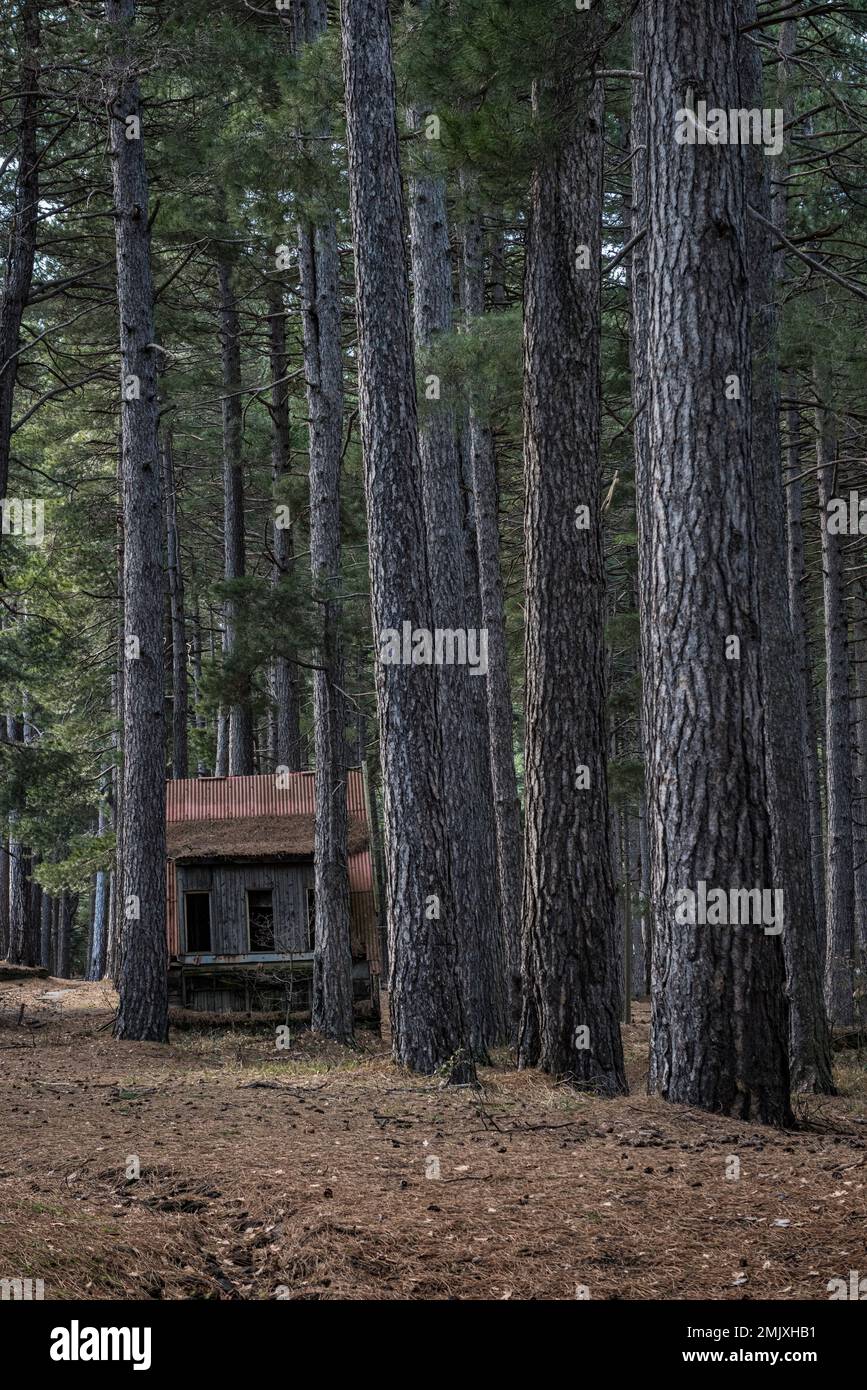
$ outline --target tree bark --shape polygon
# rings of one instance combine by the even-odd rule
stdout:
[[[165,882],[165,803],[162,526],[162,510],[157,433],[157,385],[147,186],[142,129],[138,138],[127,138],[137,128],[126,118],[142,119],[134,50],[135,0],[106,0],[105,12],[114,47],[108,86],[121,350],[124,550],[124,597],[127,652],[124,687],[123,899],[126,919],[123,939],[116,1037],[165,1042],[167,1035],[167,962]],[[138,390],[130,393],[130,384],[137,381]]]
[[[799,703],[805,714],[806,777],[810,835],[811,878],[813,887],[820,959],[824,962],[826,949],[825,859],[821,791],[815,700],[804,595],[806,580],[803,527],[803,490],[801,476],[800,428],[797,408],[788,411],[787,482],[786,492],[787,512],[787,566],[795,668],[800,687]]]
[[[817,473],[821,536],[826,663],[826,802],[827,825],[826,910],[827,917],[825,993],[828,1014],[832,1027],[845,1028],[854,1024],[854,860],[852,814],[852,753],[850,741],[850,709],[848,632],[842,538],[829,529],[827,505],[835,494],[837,449],[836,423],[832,407],[830,374],[820,365],[816,373],[817,396],[821,404],[817,414]]]
[[[101,868],[95,875],[92,920],[92,934],[89,957],[87,965],[86,978],[93,981],[101,980],[106,972],[108,926],[109,888],[109,874]],[[103,836],[108,828],[109,806],[104,797],[100,802],[98,810],[97,831],[98,836]]]
[[[360,405],[368,526],[373,635],[377,654],[383,653],[382,635],[408,622],[431,629],[433,616],[420,470],[413,356],[403,238],[403,218],[388,0],[343,0],[341,20],[351,212],[355,243]],[[454,1079],[466,1074],[467,1032],[457,922],[450,880],[436,667],[389,664],[377,664],[377,695],[383,780],[387,870],[391,1011],[394,1054],[397,1061],[427,1074],[447,1065]]]
[[[39,964],[50,971],[52,966],[51,951],[51,932],[55,900],[47,892],[43,892],[41,902],[40,925],[40,941]]]
[[[106,975],[119,987],[124,926],[123,859],[124,797],[123,784],[125,676],[126,657],[125,651],[124,580],[123,447],[118,450],[117,470],[118,504],[116,523],[116,538],[117,621],[115,646],[116,662],[112,683],[113,748],[116,760],[112,775],[113,797],[113,823],[115,832],[114,883],[113,908],[109,920],[109,934],[106,956]]]
[[[29,849],[19,840],[18,824],[20,817],[18,810],[12,810],[9,816],[9,928],[8,961],[13,964],[26,964],[28,924],[27,866],[29,857]],[[14,715],[8,715],[7,720],[7,743],[18,744],[22,736],[21,721]]]
[[[853,820],[853,847],[855,871],[855,941],[858,959],[858,974],[856,982],[856,1008],[860,1013],[859,1022],[863,1022],[863,1014],[867,1000],[867,583],[863,578],[856,584],[853,633],[853,684],[855,696],[853,703],[853,738],[857,791]]]
[[[8,840],[4,828],[3,833],[0,839],[0,960],[7,958],[9,946],[9,865]]]
[[[203,641],[199,597],[197,592],[194,599],[193,618],[192,667],[196,734],[200,737],[207,728],[207,719],[202,710],[202,663]],[[204,757],[202,745],[199,741],[198,749],[196,777],[208,776],[208,765]],[[195,568],[192,577],[195,585]]]
[[[11,862],[9,853],[8,820],[2,827],[2,835],[0,835],[0,960],[7,959],[11,943],[10,930],[10,876]],[[0,713],[0,743],[6,743],[8,739],[7,730],[10,716]],[[0,618],[0,632],[3,627],[3,622]]]
[[[724,109],[739,107],[737,7],[698,8],[684,0],[644,4],[647,87],[647,278],[648,455],[643,498],[648,589],[643,604],[647,775],[652,863],[654,939],[650,1089],[671,1100],[760,1122],[786,1125],[791,1121],[783,951],[779,938],[758,925],[702,925],[683,920],[681,892],[707,888],[772,890],[771,829],[767,810],[755,489],[751,437],[746,166],[741,145],[681,146],[674,138],[676,115],[692,94]]]
[[[55,974],[60,978],[71,978],[72,939],[79,898],[79,894],[64,890],[61,895],[59,917]]]
[[[245,574],[245,534],[244,511],[240,330],[231,259],[227,250],[221,247],[218,260],[220,334],[223,392],[222,402],[224,482],[224,575],[227,582],[242,579]],[[249,677],[238,659],[238,598],[232,594],[224,602],[224,656],[232,692],[228,714],[228,776],[253,774],[253,723],[251,710]]]
[[[28,955],[28,964],[35,966],[40,962],[41,928],[41,909],[43,894],[43,890],[36,873],[42,857],[38,852],[32,855],[29,888]]]
[[[525,827],[523,910],[528,974],[518,1059],[605,1095],[627,1090],[620,1031],[621,977],[607,787],[606,668],[604,631],[605,579],[602,537],[599,437],[601,400],[600,333],[603,96],[601,83],[592,76],[604,22],[602,7],[574,17],[558,46],[555,74],[536,81],[534,103],[537,115],[564,123],[540,153],[532,179],[524,290],[524,406],[526,601],[525,646],[526,668]]]
[[[22,0],[20,7],[21,23],[20,46],[20,87],[16,182],[2,296],[0,300],[0,500],[7,497],[14,394],[19,362],[20,327],[30,294],[36,246],[39,210],[39,179],[37,142],[40,95],[40,9],[38,0]]]
[[[523,834],[515,768],[513,704],[509,679],[498,517],[499,504],[493,432],[471,404],[469,415],[468,442],[472,489],[475,507],[475,530],[482,625],[487,632],[488,670],[485,683],[491,776],[493,794],[500,907],[509,990],[510,1030],[513,1041],[517,1041],[521,1004],[521,889],[523,869]],[[485,312],[484,233],[480,217],[466,219],[461,238],[461,299],[467,327]]]
[[[278,281],[268,280],[266,290],[268,311],[269,355],[272,382],[270,411],[272,478],[275,490],[290,469],[289,387],[284,379],[287,375],[288,363],[283,292]],[[300,672],[293,666],[294,648],[288,654],[274,656],[271,667],[271,681],[274,710],[274,757],[276,765],[295,772],[302,768],[300,720]],[[291,526],[278,525],[276,514],[272,535],[273,556],[272,581],[277,586],[292,574],[294,567],[293,531]]]
[[[51,974],[56,977],[59,975],[59,952],[62,892],[61,895],[53,900],[49,956],[49,969]]]
[[[781,440],[774,233],[749,217],[748,234],[752,356],[752,437],[755,474],[762,681],[765,697],[766,771],[773,854],[773,883],[785,893],[782,939],[789,1004],[789,1058],[792,1089],[802,1092],[833,1094],[830,1037],[823,996],[823,979],[811,870],[809,813],[806,776],[806,711],[797,670],[791,659],[793,639],[789,601]],[[772,216],[769,161],[762,145],[745,145],[748,203],[769,223]],[[744,33],[740,46],[741,107],[763,108],[762,50]],[[756,21],[756,0],[740,0],[741,27]]]
[[[640,726],[638,736],[645,776],[640,809],[642,920],[646,994],[650,997],[654,933],[650,859],[645,730],[652,727],[652,686],[644,677],[651,663],[651,624],[647,599],[650,590],[652,570],[648,430],[648,249],[645,235],[626,259],[630,313],[629,351],[634,427],[636,520],[638,540],[638,593],[641,688]],[[633,68],[645,75],[634,83],[630,128],[631,165],[632,169],[630,240],[646,233],[649,212],[647,204],[647,118],[648,85],[644,39],[644,9],[640,4],[633,15],[632,32]]]
[[[182,779],[188,777],[188,737],[189,695],[184,580],[180,549],[172,435],[170,431],[163,437],[161,450],[167,545],[167,565],[171,620],[172,652],[172,779]]]
[[[340,483],[342,448],[343,384],[341,333],[340,263],[335,222],[332,218],[315,225],[303,216],[299,223],[299,262],[309,427],[310,537],[312,587],[317,626],[313,688],[315,788],[315,941],[311,1028],[336,1041],[351,1044],[353,1037],[353,999],[349,885],[347,855],[347,789],[345,743],[344,659],[341,632],[341,578]],[[308,6],[308,41],[315,42],[325,28],[326,14],[315,4]]]
[[[505,952],[498,911],[495,837],[487,716],[481,677],[466,664],[440,667],[437,686],[452,881],[457,919],[461,923],[460,948],[471,1046],[477,1059],[486,1060],[488,1049],[508,1036]],[[464,548],[465,521],[456,415],[452,404],[444,399],[430,402],[420,421],[419,443],[434,628],[467,632],[475,626],[472,609],[479,609],[478,593],[468,603],[469,577]],[[453,316],[452,271],[444,179],[426,168],[423,154],[418,154],[416,171],[409,178],[409,209],[415,349],[420,356],[430,349],[438,335],[451,331]],[[422,112],[409,111],[410,126],[419,131],[423,122]]]

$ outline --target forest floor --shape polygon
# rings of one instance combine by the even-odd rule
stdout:
[[[448,1089],[396,1069],[375,1032],[363,1030],[358,1051],[323,1044],[296,1025],[289,1050],[277,1051],[273,1025],[261,1031],[212,1027],[173,1029],[170,1045],[119,1043],[110,1036],[116,997],[104,986],[43,979],[0,983],[0,1277],[43,1278],[46,1298],[573,1299],[582,1285],[593,1299],[828,1299],[827,1281],[867,1269],[867,1051],[837,1053],[839,1097],[800,1101],[798,1132],[779,1132],[668,1104],[644,1095],[648,1006],[624,1032],[633,1095],[611,1102],[580,1096],[540,1075],[495,1067],[481,1072],[482,1092]],[[740,1158],[740,1179],[725,1176],[732,1155]],[[140,1178],[126,1178],[130,1156],[139,1157]]]

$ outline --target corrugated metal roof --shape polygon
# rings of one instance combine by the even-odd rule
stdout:
[[[298,815],[313,816],[315,811],[315,775],[311,772],[219,778],[178,779],[167,782],[167,820],[171,822],[233,819],[259,816]],[[347,804],[350,814],[367,821],[362,768],[354,768],[347,771]]]

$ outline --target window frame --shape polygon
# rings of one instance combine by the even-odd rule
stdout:
[[[263,955],[274,955],[279,954],[276,941],[276,924],[273,886],[259,888],[246,886],[245,891],[245,902],[248,954]],[[269,894],[271,905],[272,944],[270,951],[253,948],[250,913],[250,893],[261,894]]]
[[[183,891],[183,954],[200,955],[213,954],[213,921],[211,907],[211,891],[207,889],[191,889]],[[208,905],[208,928],[209,944],[207,948],[195,948],[190,945],[187,911],[187,900],[193,896],[206,898]]]

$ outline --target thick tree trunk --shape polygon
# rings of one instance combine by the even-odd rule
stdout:
[[[8,840],[4,826],[0,844],[0,960],[7,958],[9,942],[9,865]]]
[[[41,895],[41,890],[36,880],[35,871],[41,856],[28,847],[23,850],[25,907],[24,924],[24,934],[21,955],[22,962],[30,967],[38,964],[39,954],[39,902]],[[31,716],[31,700],[28,692],[23,693],[23,702],[22,736],[24,745],[32,745],[37,739]]]
[[[56,976],[66,979],[71,978],[72,940],[79,899],[78,894],[64,890],[61,896],[58,926],[58,933],[55,972]]]
[[[289,386],[285,379],[288,369],[284,300],[279,281],[269,280],[266,287],[269,335],[269,357],[272,382],[270,411],[272,480],[276,490],[290,470]],[[293,665],[294,648],[286,654],[274,656],[271,666],[271,693],[273,704],[275,765],[297,772],[302,767],[300,722],[299,669]],[[294,567],[293,531],[291,526],[277,524],[282,517],[276,515],[272,535],[273,556],[272,581],[277,586],[292,574]]]
[[[8,822],[0,827],[2,834],[0,838],[0,960],[7,959],[10,947],[10,868],[9,841],[7,833]],[[8,715],[0,714],[0,743],[7,743]],[[3,626],[2,618],[0,618],[0,632]]]
[[[229,773],[229,715],[221,706],[216,718],[216,734],[215,773],[216,777],[227,777]]]
[[[195,724],[197,735],[202,737],[207,728],[207,719],[202,710],[202,662],[203,642],[199,598],[196,592],[193,611],[193,639],[191,652],[194,696]],[[203,755],[201,742],[199,742],[196,773],[197,777],[208,776],[208,765]],[[195,582],[195,572],[193,568],[193,579]]]
[[[55,901],[47,892],[43,892],[41,902],[40,925],[40,943],[39,964],[50,971],[52,966],[51,943],[51,936],[52,924]]]
[[[157,389],[147,186],[143,136],[128,138],[142,114],[133,48],[134,0],[106,0],[106,17],[116,46],[110,79],[109,103],[121,353],[124,547],[124,594],[127,655],[124,688],[124,783],[123,894],[125,914],[116,1037],[165,1042],[167,1035],[167,958],[165,892],[165,799],[162,512],[157,432]]]
[[[107,921],[107,930],[109,934],[108,944],[110,948],[112,925],[117,919],[117,899],[119,895],[117,889],[117,874],[113,868],[109,874]],[[103,974],[103,978],[111,978],[108,950],[107,947],[105,968]]]
[[[652,865],[654,940],[650,1089],[673,1101],[780,1126],[791,1122],[783,952],[779,938],[758,925],[702,925],[681,893],[716,890],[772,890],[771,828],[767,811],[755,490],[751,448],[746,157],[740,145],[688,146],[674,140],[676,115],[694,96],[725,109],[739,107],[737,7],[698,8],[686,0],[644,4],[647,85],[648,461],[639,513],[647,527],[644,572],[649,574],[643,609],[647,779]]]
[[[485,683],[492,787],[493,792],[500,908],[509,985],[510,1033],[517,1042],[521,1003],[521,889],[523,869],[523,835],[515,769],[514,718],[509,678],[498,518],[498,493],[493,433],[471,404],[469,416],[468,442],[472,489],[475,506],[475,529],[482,626],[487,631],[488,671]],[[465,221],[462,230],[461,295],[463,310],[468,327],[485,312],[484,234],[480,217]]]
[[[437,688],[453,892],[460,931],[460,946],[471,1045],[477,1058],[485,1060],[488,1048],[508,1036],[505,953],[498,912],[495,829],[483,677],[466,663],[440,667]],[[478,592],[472,605],[467,602],[468,574],[463,542],[465,524],[460,455],[455,410],[449,400],[430,401],[421,421],[419,436],[423,496],[434,628],[468,633],[477,626],[472,609],[479,609]],[[415,347],[420,356],[431,347],[437,335],[451,331],[453,314],[452,271],[444,179],[424,168],[424,155],[416,154],[418,169],[408,180]],[[424,122],[421,111],[409,112],[410,124],[418,131]]]
[[[86,974],[86,978],[93,981],[101,980],[106,972],[109,894],[109,873],[101,869],[96,872],[93,895],[92,934]],[[109,811],[107,800],[102,799],[98,809],[97,833],[100,837],[105,834],[108,827]]]
[[[41,922],[41,907],[43,895],[43,889],[37,878],[37,870],[42,857],[38,852],[32,856],[29,889],[29,900],[28,909],[29,913],[28,930],[28,964],[35,966],[39,964],[40,956]]]
[[[8,960],[13,964],[27,964],[28,900],[27,871],[29,851],[19,838],[18,824],[20,817],[16,809],[9,814],[9,929]],[[16,716],[10,714],[7,718],[7,741],[11,744],[19,743],[22,735],[21,722]]]
[[[227,581],[242,579],[245,573],[245,536],[243,470],[243,422],[241,388],[240,326],[233,280],[233,266],[227,250],[221,249],[218,261],[220,336],[223,390],[222,402],[224,482],[224,576]],[[224,606],[224,659],[227,664],[233,693],[228,713],[228,774],[232,776],[253,774],[253,723],[250,702],[249,678],[238,662],[238,599],[233,596],[226,598]]]
[[[577,15],[559,47],[556,74],[537,83],[535,101],[538,116],[569,122],[540,152],[532,180],[525,277],[524,384],[526,604],[526,694],[524,918],[527,976],[519,1061],[570,1079],[571,1084],[611,1095],[627,1091],[619,1022],[622,1003],[615,887],[611,855],[606,756],[605,582],[600,491],[600,305],[603,99],[601,83],[592,77],[603,21],[601,5],[591,13]]]
[[[788,578],[795,669],[801,689],[800,700],[805,716],[806,778],[810,833],[811,877],[813,885],[820,957],[824,963],[826,948],[825,860],[821,787],[821,772],[819,764],[815,700],[804,595],[806,579],[803,526],[803,491],[801,475],[801,457],[798,412],[790,408],[788,415],[787,469],[789,478],[786,489],[787,512]]]
[[[649,998],[651,993],[652,960],[653,948],[653,935],[651,906],[651,874],[646,797],[642,794],[639,809],[639,834],[640,886],[642,906],[641,925],[641,932],[644,970],[642,979],[644,996]]]
[[[356,252],[359,379],[374,644],[380,658],[390,630],[400,633],[404,622],[432,629],[433,616],[420,470],[412,343],[402,229],[403,218],[388,0],[344,0],[341,16],[351,211]],[[392,1034],[396,1060],[424,1073],[449,1065],[453,1079],[464,1072],[468,1040],[455,903],[451,889],[438,702],[439,669],[434,666],[391,664],[377,661],[377,687],[386,841]]]
[[[109,920],[109,934],[106,956],[106,974],[117,988],[119,984],[124,926],[123,866],[123,784],[125,672],[124,565],[123,473],[123,449],[118,454],[117,478],[118,493],[116,564],[117,600],[116,665],[112,680],[112,711],[114,726],[112,741],[116,761],[112,776],[113,794],[113,822],[115,833],[114,879],[116,890],[113,897],[113,908]]]
[[[40,96],[40,65],[39,61],[40,27],[39,0],[22,0],[21,6],[18,143],[14,202],[0,309],[0,500],[7,498],[13,404],[18,367],[21,323],[30,293],[36,245],[39,209],[39,183],[37,138]]]
[[[827,812],[826,929],[826,960],[825,993],[828,1016],[833,1027],[844,1028],[854,1024],[854,862],[852,812],[852,751],[850,741],[850,706],[848,636],[842,540],[828,527],[828,503],[835,494],[837,445],[835,417],[832,408],[830,375],[822,367],[817,372],[816,389],[821,405],[817,413],[818,462],[817,472],[821,535],[826,661],[826,801]]]
[[[90,980],[101,980],[105,973],[106,945],[106,914],[108,895],[108,876],[105,871],[99,870],[95,877],[93,894],[92,932],[90,945],[88,969],[86,978]]]
[[[8,960],[13,964],[27,964],[27,918],[28,900],[27,881],[28,851],[15,836],[14,826],[17,821],[17,812],[10,816],[10,834],[9,845],[10,867],[10,935],[8,953]]]
[[[777,340],[778,336],[774,234],[750,216],[748,231],[752,358],[752,433],[757,527],[761,654],[765,717],[767,794],[772,836],[774,886],[784,892],[783,946],[790,1011],[789,1056],[792,1088],[804,1092],[833,1094],[830,1037],[823,996],[823,964],[820,953],[811,870],[811,847],[806,775],[806,711],[797,670],[791,659],[793,640],[789,602],[781,441]],[[769,163],[763,145],[746,145],[748,204],[769,222],[772,214]],[[741,106],[749,109],[763,107],[762,51],[746,33],[740,43]],[[756,19],[756,0],[740,0],[740,25],[752,25]]]
[[[171,619],[172,653],[172,779],[182,779],[188,777],[188,734],[189,696],[184,581],[180,549],[172,435],[169,431],[162,440],[161,452],[167,545],[166,551]]]
[[[60,937],[61,928],[63,889],[60,894],[54,901],[52,911],[50,954],[50,971],[53,976],[57,977],[59,973]]]
[[[858,960],[857,997],[862,1022],[867,1004],[867,581],[862,577],[856,586],[853,635],[853,682],[855,697],[853,704],[853,741],[857,787],[857,797],[853,818],[853,846],[855,870],[855,932]]]
[[[645,730],[652,727],[652,685],[643,678],[651,663],[651,622],[648,607],[652,570],[648,430],[648,362],[647,358],[648,278],[648,249],[646,234],[649,212],[647,204],[647,112],[648,86],[644,40],[644,10],[640,4],[633,17],[632,30],[633,68],[646,76],[634,82],[630,129],[631,166],[632,170],[630,239],[644,235],[627,259],[628,292],[631,312],[629,346],[634,426],[636,523],[638,538],[638,572],[637,595],[640,620],[641,711],[638,736],[645,776],[640,809],[642,927],[645,967],[645,994],[650,997],[654,933],[646,774],[647,767]]]
[[[341,345],[340,265],[336,229],[333,219],[316,225],[303,218],[299,223],[299,260],[309,427],[310,531],[312,591],[316,612],[315,670],[313,675],[315,792],[315,944],[311,1027],[342,1044],[353,1041],[353,999],[347,847],[347,786],[346,782],[344,664],[341,634],[341,573],[340,488],[343,406],[343,367]],[[308,6],[308,41],[316,41],[325,26],[325,13],[314,3]]]

